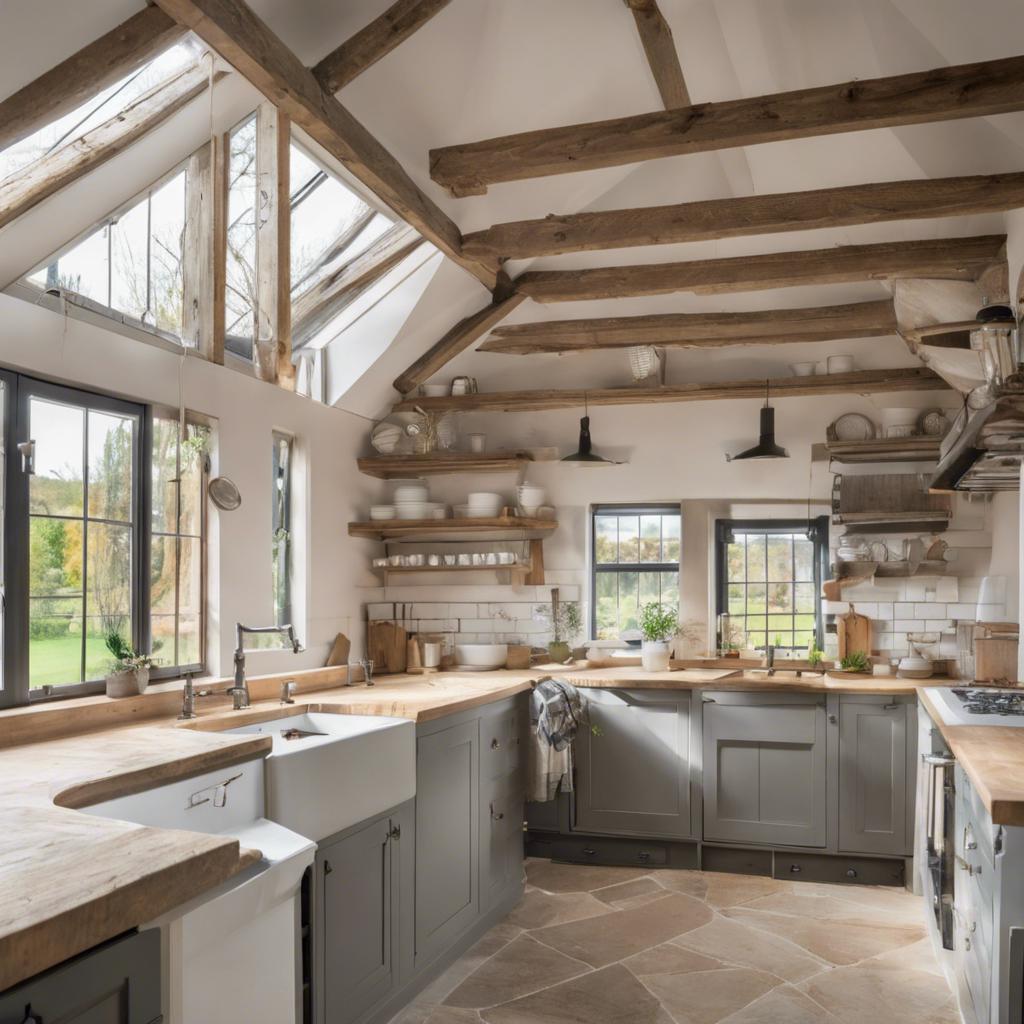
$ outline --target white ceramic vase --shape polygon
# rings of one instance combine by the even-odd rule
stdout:
[[[110,673],[106,678],[106,696],[113,698],[119,698],[139,695],[145,692],[149,679],[149,667],[144,667],[136,670],[129,670]]]
[[[654,672],[669,671],[670,646],[668,641],[663,641],[642,640],[641,655],[642,667],[644,671]]]

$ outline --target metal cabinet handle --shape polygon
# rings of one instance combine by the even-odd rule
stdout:
[[[324,860],[324,874],[328,875],[332,873],[333,869],[329,861]]]
[[[491,749],[495,750],[499,749],[501,745],[499,740],[497,738],[493,738],[490,745]]]
[[[973,830],[970,824],[969,824],[964,827],[963,836],[963,845],[965,850],[977,850],[978,844],[974,836]]]
[[[705,697],[702,699],[702,703],[709,704],[717,702],[715,698]]]
[[[838,716],[834,714],[829,714],[828,719],[829,723],[834,725],[838,723]]]
[[[490,813],[491,819],[495,821],[499,821],[504,819],[504,812],[495,812],[493,802],[490,805]]]
[[[956,763],[956,759],[950,755],[932,754],[921,754],[923,763],[927,764],[933,767],[953,767]]]
[[[889,711],[898,709],[901,705],[896,702],[883,705],[883,710]]]
[[[401,837],[401,826],[398,824],[394,824],[389,830],[387,837],[388,840],[393,840],[398,841]]]

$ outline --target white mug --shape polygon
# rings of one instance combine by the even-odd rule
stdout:
[[[423,667],[428,668],[434,668],[439,666],[441,657],[441,644],[434,642],[425,642],[422,649],[423,657]]]

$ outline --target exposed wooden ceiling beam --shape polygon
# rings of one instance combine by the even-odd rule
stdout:
[[[42,201],[120,153],[138,139],[158,126],[206,89],[209,84],[209,74],[203,66],[194,65],[146,93],[126,108],[74,141],[37,160],[18,175],[13,175],[0,184],[0,228],[9,223]]]
[[[418,407],[428,411],[481,411],[504,412],[541,411],[583,407],[585,402],[591,406],[686,402],[714,400],[764,399],[765,378],[751,380],[717,383],[694,383],[667,386],[584,389],[552,389],[482,393],[461,396],[411,397],[396,404],[393,411],[411,411]],[[943,379],[924,366],[804,377],[789,377],[770,379],[772,398],[842,394],[846,395],[948,389]]]
[[[333,95],[395,48],[449,4],[451,0],[397,0],[385,12],[347,40],[321,60],[312,70],[325,91]]]
[[[133,72],[184,36],[186,30],[157,7],[148,6],[0,102],[0,149],[6,148],[61,117],[117,81]]]
[[[296,298],[293,315],[295,320],[293,331],[297,347],[305,343],[345,307],[350,299],[383,276],[426,241],[408,225],[398,223],[378,238],[363,252],[354,257],[335,272]]]
[[[405,370],[393,383],[394,388],[402,395],[408,394],[436,373],[452,359],[471,345],[507,316],[525,299],[525,295],[514,293],[502,300],[493,302],[476,313],[461,320],[425,353]]]
[[[631,9],[640,39],[665,109],[691,106],[691,102],[671,30],[658,5],[657,0],[625,0],[626,5]]]
[[[842,246],[823,249],[670,263],[523,273],[515,282],[516,289],[539,302],[555,302],[651,295],[675,292],[715,294],[817,284],[827,284],[910,277],[973,280],[993,264],[1004,259],[1005,235]]]
[[[588,212],[499,224],[464,236],[464,252],[485,261],[527,258],[586,251],[686,242],[911,219],[934,218],[1003,211],[1024,206],[1024,171],[1004,174],[888,182],[806,191],[720,199],[646,208]]]
[[[324,148],[390,208],[448,256],[492,290],[497,286],[497,268],[462,256],[459,227],[431,200],[425,196],[395,159],[343,105],[323,89],[310,70],[269,29],[242,0],[157,0],[161,8],[200,37]]]
[[[456,195],[483,194],[489,184],[626,164],[669,156],[853,131],[988,115],[1024,109],[1024,57],[1017,57],[715,103],[709,103],[597,122],[539,130],[431,150],[431,177]]]
[[[745,312],[666,314],[537,322],[498,327],[477,351],[524,355],[536,353],[559,353],[625,348],[636,345],[657,345],[694,348],[714,348],[738,345],[799,343],[896,335],[897,327],[892,299],[821,307]]]

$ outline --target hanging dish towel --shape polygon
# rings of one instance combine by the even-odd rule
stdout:
[[[563,792],[572,791],[572,743],[582,717],[582,700],[577,689],[565,680],[548,677],[538,682],[534,688],[531,699],[532,742],[530,746],[528,799],[537,802],[545,802],[555,799],[560,785]]]

